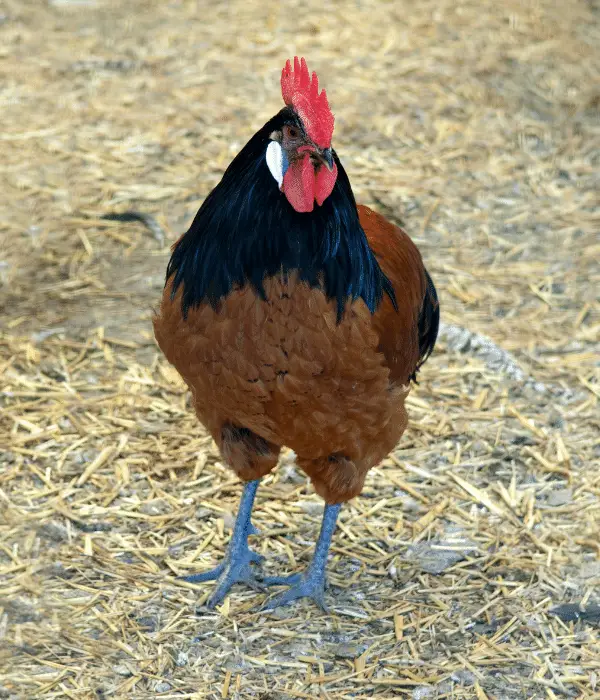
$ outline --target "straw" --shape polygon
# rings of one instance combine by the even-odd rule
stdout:
[[[508,2],[218,3],[87,0],[28,3],[5,0],[0,17],[0,189],[0,698],[191,698],[592,698],[600,692],[600,637],[595,611],[600,602],[599,337],[599,33],[596,3]],[[187,585],[176,576],[207,569],[224,555],[241,489],[192,412],[185,387],[154,344],[150,319],[161,292],[169,250],[242,144],[282,106],[278,83],[280,68],[296,52],[304,55],[326,89],[337,120],[334,141],[360,201],[403,223],[419,246],[441,296],[444,333],[408,399],[409,426],[396,451],[368,476],[363,495],[343,508],[329,563],[328,617],[307,600],[269,614],[259,611],[266,595],[238,586],[217,612],[203,607],[213,584]],[[259,490],[253,520],[261,532],[251,540],[270,574],[299,571],[309,562],[323,505],[287,452]]]

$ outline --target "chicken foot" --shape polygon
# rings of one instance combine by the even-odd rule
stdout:
[[[246,483],[243,491],[233,532],[223,561],[214,568],[208,571],[183,577],[185,581],[192,583],[199,583],[212,580],[217,580],[217,585],[207,603],[208,608],[213,608],[224,600],[231,587],[236,583],[245,583],[255,590],[262,590],[262,583],[257,580],[252,569],[252,564],[258,564],[263,560],[262,556],[250,550],[248,546],[248,536],[257,532],[251,522],[251,514],[257,489],[259,484],[259,480],[253,480]]]
[[[285,583],[293,584],[287,590],[275,596],[266,602],[263,609],[273,609],[303,597],[312,598],[326,613],[328,611],[324,598],[325,582],[326,584],[325,570],[332,536],[335,529],[338,515],[341,508],[341,504],[326,505],[322,521],[319,537],[317,541],[313,558],[306,571],[302,574],[297,574],[287,577],[266,577],[260,581],[264,585],[277,585]]]

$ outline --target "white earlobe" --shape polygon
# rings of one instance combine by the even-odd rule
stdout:
[[[284,155],[281,147],[279,143],[275,141],[271,141],[266,152],[266,161],[270,171],[276,181],[280,189],[282,187],[284,174]]]

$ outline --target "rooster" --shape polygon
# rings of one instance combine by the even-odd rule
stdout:
[[[162,301],[153,321],[157,344],[188,385],[197,416],[213,437],[226,464],[245,482],[234,530],[223,561],[212,570],[186,577],[191,582],[218,580],[208,604],[211,608],[223,601],[233,584],[243,582],[258,590],[268,585],[289,585],[265,604],[268,609],[307,596],[324,608],[325,572],[329,548],[341,505],[360,494],[368,471],[393,449],[408,424],[405,403],[411,380],[434,348],[440,320],[437,293],[418,250],[406,233],[369,208],[356,204],[349,179],[332,145],[334,120],[325,91],[319,91],[317,74],[310,75],[304,58],[282,68],[281,84],[284,107],[247,142],[204,202],[189,229],[173,247]],[[297,462],[326,504],[313,559],[304,573],[281,577],[260,577],[254,566],[262,559],[248,547],[248,537],[255,532],[250,517],[259,481],[276,467],[282,446],[295,450]]]

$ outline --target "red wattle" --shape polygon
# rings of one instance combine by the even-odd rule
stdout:
[[[281,188],[294,210],[304,213],[313,211],[315,198],[320,206],[325,200],[332,192],[337,176],[337,167],[335,163],[332,173],[322,165],[316,174],[308,152],[304,157],[290,164],[284,176]]]
[[[325,200],[331,193],[335,184],[337,176],[337,165],[334,163],[332,172],[325,167],[321,166],[315,177],[315,196],[317,203],[321,206]]]
[[[282,189],[290,203],[297,212],[309,212],[313,210],[315,194],[314,190],[315,186],[315,179],[314,168],[308,154],[301,159],[292,162],[289,166],[284,176]]]

